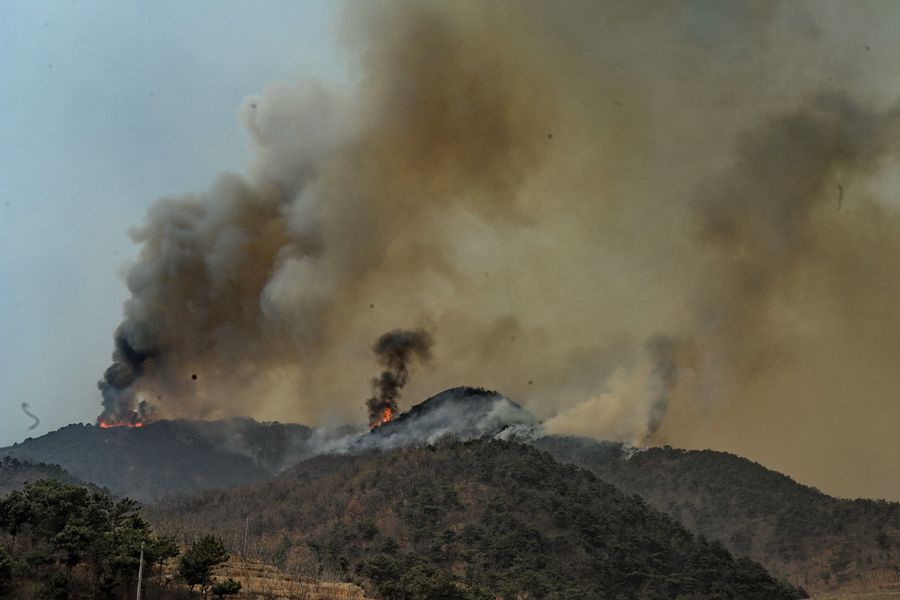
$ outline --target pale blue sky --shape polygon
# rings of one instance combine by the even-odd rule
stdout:
[[[220,170],[241,171],[250,157],[247,140],[236,113],[244,97],[261,91],[271,81],[295,82],[310,78],[342,80],[347,76],[335,41],[340,12],[338,4],[321,0],[249,2],[157,0],[153,2],[0,0],[0,446],[77,421],[92,421],[99,409],[98,378],[109,362],[113,334],[127,292],[119,274],[137,250],[126,235],[129,227],[140,222],[148,205],[160,196],[204,189]],[[28,432],[29,419],[19,407],[26,400],[43,421],[37,430]]]

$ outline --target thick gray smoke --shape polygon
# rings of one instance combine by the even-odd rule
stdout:
[[[900,46],[897,5],[835,2],[475,2],[352,3],[341,34],[351,48],[353,86],[273,84],[240,109],[256,158],[244,175],[224,174],[204,193],[160,199],[133,234],[142,251],[125,280],[131,293],[116,340],[114,365],[103,378],[104,419],[129,422],[154,405],[160,416],[213,418],[240,414],[308,423],[363,422],[370,341],[399,323],[416,322],[440,339],[432,368],[409,381],[403,395],[419,399],[460,384],[497,389],[545,421],[548,430],[625,441],[719,448],[743,454],[831,492],[900,497],[897,470],[900,374],[894,364],[900,350],[900,207],[896,193],[900,160],[900,86],[893,75]]]
[[[22,402],[21,407],[24,413],[34,421],[33,424],[28,427],[29,431],[36,429],[40,424],[40,420],[35,414],[30,411],[30,404],[27,402]]]
[[[426,362],[431,358],[431,348],[434,342],[430,334],[423,329],[411,330],[401,330],[397,329],[381,335],[373,346],[373,350],[384,369],[378,378],[372,379],[372,384],[374,395],[366,401],[371,428],[389,420],[398,413],[398,399],[402,389],[407,383],[409,378],[411,362],[415,360]]]

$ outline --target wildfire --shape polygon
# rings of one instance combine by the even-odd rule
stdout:
[[[384,407],[382,410],[381,416],[370,423],[370,428],[374,429],[392,420],[393,418],[393,410],[389,407]]]
[[[144,426],[143,422],[139,421],[132,422],[99,420],[97,424],[101,429],[107,429],[119,427],[134,428],[140,428]]]

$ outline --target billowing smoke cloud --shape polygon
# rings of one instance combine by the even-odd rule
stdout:
[[[40,424],[40,420],[35,414],[30,411],[30,404],[27,402],[22,402],[21,407],[24,413],[34,421],[33,424],[28,427],[29,431],[36,429]]]
[[[369,44],[359,67],[359,89],[351,99],[318,85],[295,89],[278,84],[245,104],[241,112],[259,157],[247,176],[223,175],[206,194],[159,200],[132,236],[143,247],[138,261],[126,274],[132,299],[127,300],[113,365],[103,379],[105,419],[130,420],[143,400],[158,406],[161,416],[217,416],[276,408],[308,423],[329,414],[344,418],[354,415],[345,398],[361,395],[357,382],[367,381],[358,352],[388,323],[407,310],[429,313],[416,289],[436,283],[464,285],[466,277],[441,238],[452,221],[517,222],[526,218],[517,192],[546,154],[548,107],[541,106],[542,83],[515,69],[508,54],[490,49],[493,33],[482,27],[476,34],[487,54],[475,63],[457,41],[475,24],[455,23],[451,11],[397,5],[366,16],[351,14],[347,28]],[[416,49],[425,44],[427,58]]]
[[[546,421],[548,431],[736,451],[836,493],[900,497],[896,468],[900,337],[900,223],[896,198],[900,88],[892,77],[897,50],[896,7],[839,3],[461,2],[355,3],[347,16],[342,38],[352,47],[353,88],[274,84],[240,109],[257,157],[246,175],[225,174],[205,193],[159,200],[133,234],[142,254],[126,276],[131,295],[116,340],[115,363],[103,379],[105,415],[126,421],[147,401],[163,416],[215,417],[239,414],[305,422],[363,420],[358,400],[366,394],[369,342],[399,322],[418,322],[442,341],[434,350],[435,367],[410,381],[404,395],[420,398],[461,383],[497,389]]]
[[[416,330],[393,330],[380,336],[373,347],[373,351],[384,369],[378,378],[372,379],[372,384],[374,395],[366,401],[370,426],[375,427],[398,413],[398,399],[409,378],[411,360],[428,361],[431,357],[432,337],[427,331],[420,329]]]

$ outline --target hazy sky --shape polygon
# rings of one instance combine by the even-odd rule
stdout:
[[[240,1],[157,1],[152,3],[70,0],[36,2],[3,0],[0,8],[0,238],[0,446],[80,421],[92,421],[99,410],[98,378],[109,363],[113,330],[119,322],[126,290],[119,274],[137,250],[128,237],[128,228],[140,222],[148,205],[162,195],[202,190],[223,170],[241,171],[251,155],[236,112],[242,100],[274,81],[296,82],[308,78],[342,80],[345,74],[334,42],[338,17],[335,3],[318,0],[267,2],[264,7]],[[34,432],[27,431],[30,420],[19,407],[26,400],[42,422]]]

